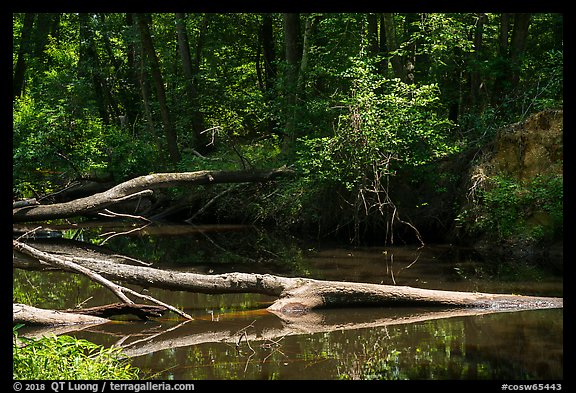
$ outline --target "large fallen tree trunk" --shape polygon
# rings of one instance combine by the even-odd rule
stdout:
[[[287,314],[304,314],[309,310],[330,307],[382,306],[432,306],[469,307],[481,309],[514,310],[550,308],[563,308],[562,298],[436,290],[409,287],[353,282],[328,281],[304,278],[287,278],[268,274],[232,273],[209,275],[128,265],[110,262],[103,258],[71,257],[73,262],[106,278],[142,286],[210,294],[239,293],[258,293],[278,298],[269,306],[269,310]],[[33,259],[14,258],[14,266],[28,268],[35,264],[39,265],[45,253],[32,251],[33,247],[23,247],[15,246],[15,252],[22,252]],[[61,263],[60,268],[66,269],[66,265]]]
[[[115,204],[140,197],[153,194],[153,189],[191,185],[200,185],[224,183],[262,182],[272,180],[278,177],[295,173],[291,170],[283,167],[278,169],[268,170],[236,171],[203,171],[176,173],[161,173],[141,176],[122,183],[106,191],[68,202],[44,205],[32,205],[20,207],[13,207],[13,222],[37,221],[71,217],[101,210]]]

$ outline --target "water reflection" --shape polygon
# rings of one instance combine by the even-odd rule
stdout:
[[[161,364],[171,364],[172,368],[163,372],[157,377],[181,379],[337,379],[341,378],[360,379],[563,379],[562,327],[549,321],[562,320],[561,310],[547,310],[514,313],[503,315],[494,314],[481,316],[435,319],[419,322],[392,324],[375,327],[348,329],[334,327],[322,332],[267,337],[274,328],[263,321],[237,320],[216,338],[220,342],[202,343],[178,347],[175,340],[174,346],[155,354],[145,354],[135,359],[135,364],[159,372],[156,357],[162,359]],[[188,323],[189,334],[198,338],[209,333],[196,330]],[[247,328],[251,339],[238,340],[238,331]],[[348,312],[339,312],[339,317],[347,318]]]

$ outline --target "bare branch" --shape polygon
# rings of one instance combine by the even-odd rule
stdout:
[[[52,266],[69,269],[81,273],[85,275],[109,289],[120,299],[127,304],[132,304],[133,302],[126,296],[122,292],[122,287],[108,280],[100,275],[85,267],[79,265],[63,258],[58,258],[48,253],[36,249],[18,241],[13,241],[13,248],[26,254],[34,257]]]
[[[112,282],[90,269],[71,261],[64,257],[58,258],[48,253],[39,250],[18,241],[13,241],[13,248],[50,265],[81,273],[85,275],[109,289],[119,298],[125,303],[130,304],[135,304],[122,292],[125,292],[137,297],[147,300],[162,306],[188,319],[193,320],[191,316],[176,308],[147,295],[144,295],[119,285]]]

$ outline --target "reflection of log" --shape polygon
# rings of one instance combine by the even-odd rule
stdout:
[[[167,236],[177,236],[210,233],[237,232],[246,231],[254,228],[254,226],[245,224],[197,224],[193,225],[185,224],[170,224],[162,223],[161,225],[153,224],[147,226],[136,232],[127,233],[137,225],[132,222],[110,221],[97,220],[99,221],[88,221],[70,224],[43,224],[41,230],[34,231],[34,226],[29,224],[19,224],[13,225],[13,234],[17,235],[30,234],[24,237],[33,239],[62,237],[62,231],[68,230],[104,228],[109,232],[123,232],[127,236],[140,236],[145,235],[152,236],[156,235]],[[37,235],[40,231],[41,235]]]
[[[281,168],[272,170],[246,171],[204,171],[177,173],[161,173],[141,176],[122,183],[106,191],[68,202],[46,205],[37,205],[13,208],[13,222],[36,221],[70,217],[100,210],[116,203],[134,199],[145,195],[149,195],[153,193],[152,189],[180,186],[227,183],[261,182],[271,180],[283,175],[290,174],[294,172],[286,168]]]
[[[231,273],[211,275],[165,270],[148,267],[127,265],[109,262],[105,257],[79,258],[70,257],[74,262],[105,277],[144,287],[154,287],[173,290],[212,294],[235,293],[256,293],[273,296],[279,298],[268,309],[292,315],[301,314],[311,309],[331,307],[384,306],[433,306],[470,307],[486,309],[513,310],[548,308],[563,308],[563,298],[528,296],[435,290],[409,287],[350,282],[327,281],[303,278],[289,278],[267,274]],[[20,262],[15,249],[14,267],[29,267],[34,261]]]
[[[109,320],[101,317],[89,315],[85,315],[74,313],[43,309],[21,304],[13,304],[13,325],[22,323],[28,325],[60,325],[83,324],[99,324],[109,322]]]
[[[166,322],[156,325],[147,325],[149,329],[143,329],[134,334],[134,328],[129,324],[104,324],[92,326],[81,325],[66,327],[75,331],[90,331],[90,333],[115,338],[122,349],[122,353],[129,357],[138,357],[165,350],[169,350],[207,343],[221,343],[236,344],[245,340],[251,343],[252,348],[256,349],[290,336],[360,329],[374,329],[389,326],[417,323],[448,318],[459,318],[493,314],[503,311],[494,309],[465,309],[428,308],[424,309],[404,308],[387,309],[383,308],[372,309],[360,308],[352,312],[339,313],[332,310],[315,310],[301,316],[295,316],[263,310],[245,311],[228,320],[227,314],[221,314],[218,322],[207,320],[184,321],[168,328]],[[32,338],[61,333],[54,331],[53,327],[36,327],[27,329],[20,335]],[[71,330],[66,330],[64,334],[71,334]],[[244,326],[239,320],[247,321]]]
[[[122,353],[129,357],[137,357],[164,350],[208,343],[223,343],[236,344],[243,340],[249,341],[252,348],[257,348],[272,342],[277,342],[284,337],[305,334],[311,334],[358,329],[372,329],[390,326],[408,324],[454,317],[465,317],[490,314],[498,311],[490,310],[450,309],[422,310],[409,312],[404,308],[397,316],[386,310],[364,310],[351,322],[348,313],[341,318],[323,310],[312,311],[304,316],[295,318],[281,314],[271,313],[265,316],[261,316],[245,328],[238,330],[238,321],[234,320],[230,325],[223,321],[216,323],[200,321],[194,321],[183,324],[165,334],[155,334],[147,339],[140,338],[132,342],[124,342]],[[101,332],[106,326],[94,328]]]

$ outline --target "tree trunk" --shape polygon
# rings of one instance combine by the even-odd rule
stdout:
[[[147,320],[152,317],[162,317],[168,309],[161,306],[156,306],[144,304],[139,304],[133,303],[129,304],[125,303],[115,303],[106,305],[80,309],[71,309],[63,310],[63,312],[77,314],[95,316],[103,318],[108,318],[112,316],[131,314],[136,316],[142,320]]]
[[[285,131],[286,135],[283,148],[287,152],[292,148],[295,138],[295,119],[294,115],[296,106],[296,93],[298,74],[298,69],[299,53],[298,49],[299,29],[300,18],[298,13],[284,13],[284,37],[286,65],[285,77],[286,113],[286,122]]]
[[[386,38],[386,45],[389,52],[395,52],[398,48],[396,29],[393,13],[383,13],[383,19]],[[405,69],[402,63],[402,60],[400,56],[395,53],[390,59],[395,77],[400,79],[401,81],[406,82],[406,76]]]
[[[511,72],[510,77],[512,88],[513,90],[518,85],[520,78],[520,73],[522,62],[522,57],[525,50],[529,29],[531,14],[529,13],[517,13],[514,17],[514,26],[511,39],[510,48],[510,52]]]
[[[296,85],[296,101],[299,101],[304,91],[304,84],[308,67],[309,56],[311,35],[315,25],[315,17],[310,15],[306,15],[305,28],[303,39],[302,52],[298,73]]]
[[[388,63],[387,55],[389,51],[387,44],[385,24],[384,21],[384,14],[381,13],[379,16],[380,29],[379,40],[379,51],[382,56],[382,58],[378,65],[378,70],[381,75],[385,75],[388,69],[389,64]]]
[[[13,98],[20,96],[24,88],[26,68],[27,68],[27,58],[35,58],[39,65],[44,58],[44,51],[48,42],[48,38],[51,32],[54,33],[57,29],[59,21],[59,14],[55,13],[25,13],[23,23],[17,60],[14,68],[13,81]]]
[[[50,326],[65,325],[88,324],[99,324],[109,322],[109,317],[119,315],[132,314],[143,320],[160,317],[168,310],[165,307],[142,304],[133,304],[117,303],[82,309],[52,310],[34,307],[22,304],[13,303],[13,325],[22,323],[28,326],[36,326],[41,325]]]
[[[44,58],[44,51],[48,42],[48,38],[52,29],[54,28],[53,22],[59,18],[58,14],[52,13],[36,13],[36,27],[33,31],[33,37],[32,42],[34,43],[33,48],[33,53],[34,57],[40,60]]]
[[[262,44],[264,63],[264,88],[267,90],[271,90],[274,86],[274,82],[276,78],[276,72],[273,29],[272,20],[272,15],[266,12],[262,17],[262,23],[260,31],[260,36]]]
[[[498,50],[498,54],[502,57],[506,57],[508,53],[510,24],[510,19],[513,14],[509,13],[502,13],[500,19],[499,41]]]
[[[152,194],[152,188],[163,188],[177,186],[225,183],[260,182],[272,180],[281,176],[293,174],[292,170],[283,167],[271,170],[239,171],[204,171],[177,173],[161,173],[141,176],[122,183],[104,192],[67,202],[49,205],[35,205],[17,208],[13,209],[13,222],[36,221],[70,217],[98,211],[114,204]]]
[[[299,103],[303,101],[304,89],[308,63],[311,35],[315,25],[315,16],[306,14],[305,17],[305,27],[302,44],[302,49],[300,53],[299,49],[299,14],[285,14],[285,25],[286,57],[288,65],[286,78],[288,90],[287,89],[288,110],[286,126],[287,137],[284,141],[284,151],[291,152],[298,136],[296,125],[300,117],[301,106]]]
[[[489,309],[503,311],[544,308],[562,308],[563,304],[562,298],[450,291],[354,282],[328,281],[304,278],[288,278],[268,274],[232,273],[208,275],[159,269],[149,267],[126,265],[108,261],[105,256],[69,258],[75,263],[104,277],[144,287],[150,287],[209,294],[240,293],[256,293],[279,298],[267,309],[289,315],[304,314],[312,309],[336,307],[429,306],[443,306],[461,308]],[[41,266],[35,258],[43,258],[46,253],[40,252],[28,252],[29,248],[15,247],[13,267],[30,268]]]
[[[24,88],[26,65],[26,57],[29,55],[31,42],[30,38],[36,13],[25,13],[18,50],[18,55],[16,64],[14,68],[13,81],[13,98],[19,97],[21,94]]]
[[[502,64],[502,70],[494,82],[493,101],[493,105],[500,105],[504,97],[515,90],[519,82],[523,55],[528,37],[531,13],[520,13],[512,14],[502,13],[501,18],[499,41],[499,59]],[[510,29],[510,20],[513,19],[512,35],[509,43]]]
[[[142,96],[138,92],[140,85],[140,68],[137,52],[137,46],[133,40],[129,40],[125,51],[126,61],[126,67],[119,66],[122,77],[126,82],[125,88],[119,91],[122,103],[125,110],[123,114],[125,116],[125,125],[132,125],[133,136],[136,129],[134,126],[139,113],[139,98]],[[134,19],[132,13],[125,13],[125,24],[129,31],[136,31]]]
[[[199,71],[193,65],[186,26],[186,18],[184,13],[175,13],[178,43],[184,74],[186,81],[187,93],[190,105],[190,109],[192,122],[192,129],[194,136],[195,147],[199,152],[204,152],[206,144],[206,139],[202,133],[203,129],[203,122],[201,114],[198,108],[197,89],[196,90],[195,74]],[[197,50],[196,55],[199,56],[200,51]],[[196,59],[196,64],[199,64],[199,59]]]
[[[136,19],[139,27],[141,40],[144,51],[150,63],[152,76],[154,81],[163,124],[164,131],[167,143],[168,150],[170,157],[173,162],[178,162],[181,158],[177,143],[177,136],[171,120],[166,98],[164,84],[157,56],[153,44],[148,24],[143,14],[135,14]]]
[[[481,109],[480,94],[482,81],[478,63],[479,65],[482,59],[481,58],[484,24],[487,20],[487,15],[483,13],[479,13],[477,16],[473,39],[474,48],[474,52],[470,55],[473,63],[473,68],[469,74],[469,105],[473,112],[479,113]]]
[[[79,78],[88,80],[92,85],[94,96],[98,109],[101,118],[105,124],[109,124],[110,118],[105,100],[104,84],[99,75],[100,70],[100,66],[94,40],[94,34],[91,27],[91,16],[86,13],[78,13],[79,25],[79,57],[77,66]]]

